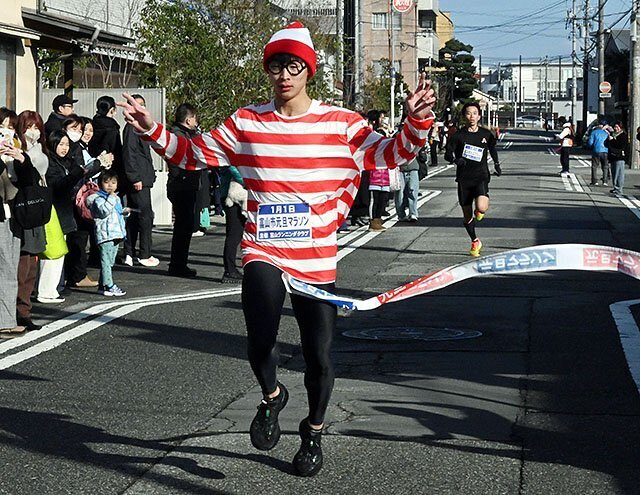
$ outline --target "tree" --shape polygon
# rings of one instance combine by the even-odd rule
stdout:
[[[363,110],[366,111],[373,109],[383,111],[389,116],[390,110],[391,68],[391,62],[387,59],[380,59],[380,73],[377,75],[372,65],[368,66],[363,91]],[[408,91],[407,83],[404,83],[402,73],[396,72],[395,91],[396,99],[395,103],[396,109],[402,108],[404,96]]]
[[[474,100],[471,96],[474,90],[477,86],[477,81],[475,77],[475,58],[470,53],[473,49],[472,45],[465,44],[456,39],[450,39],[440,51],[439,56],[440,58],[438,66],[446,68],[445,72],[439,73],[437,78],[439,82],[439,93],[438,98],[441,105],[451,105],[457,101],[463,104]]]
[[[256,102],[267,101],[271,95],[271,88],[262,67],[262,55],[264,46],[273,32],[283,27],[282,18],[276,18],[270,10],[268,2],[239,0],[148,0],[141,17],[145,21],[136,28],[140,48],[156,67],[146,76],[152,83],[165,88],[170,109],[184,102],[190,102],[197,108],[201,123],[207,127],[215,126],[239,107]],[[308,86],[311,97],[322,97],[331,94],[331,89],[323,76],[323,60],[319,57],[318,70]],[[330,49],[327,39],[313,33],[313,24],[303,20],[312,33],[317,50]]]

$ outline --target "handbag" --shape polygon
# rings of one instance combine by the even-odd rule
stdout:
[[[68,248],[66,242],[58,217],[55,207],[52,206],[50,220],[45,225],[46,246],[44,251],[39,255],[43,258],[53,260],[58,259],[64,256],[68,253]]]
[[[402,181],[401,181],[399,168],[395,167],[397,168],[389,169],[389,188],[391,192],[399,191],[402,187]]]
[[[44,225],[48,223],[51,217],[52,203],[52,196],[49,188],[38,185],[33,185],[19,188],[14,199],[13,206],[12,215],[15,221],[24,229],[30,229]]]

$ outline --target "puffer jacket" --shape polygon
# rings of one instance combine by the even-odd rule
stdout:
[[[376,169],[370,171],[369,187],[373,186],[382,187],[386,187],[388,188],[390,184],[390,180],[389,173],[388,169]]]
[[[89,196],[86,201],[95,223],[95,229],[97,244],[101,244],[105,242],[122,240],[126,238],[126,230],[122,204],[119,197],[114,194],[111,195],[102,190]]]

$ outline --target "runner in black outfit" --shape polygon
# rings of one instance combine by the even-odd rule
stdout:
[[[468,125],[457,131],[448,142],[445,155],[445,159],[450,163],[456,163],[456,181],[458,185],[458,196],[464,218],[464,226],[472,241],[470,252],[470,256],[479,256],[482,247],[482,243],[475,233],[475,222],[482,220],[489,207],[489,190],[490,174],[487,162],[487,154],[490,153],[494,163],[496,176],[500,176],[502,172],[499,163],[496,147],[496,138],[489,130],[479,127],[480,115],[479,103],[473,102],[463,105],[462,112]],[[475,200],[475,211],[472,209]]]

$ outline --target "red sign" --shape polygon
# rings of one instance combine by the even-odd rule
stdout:
[[[395,10],[400,13],[405,13],[409,11],[413,6],[413,0],[393,0],[392,5],[394,9]]]
[[[604,81],[599,85],[599,89],[601,93],[608,93],[610,92],[612,88],[611,83],[607,82],[609,81]]]

